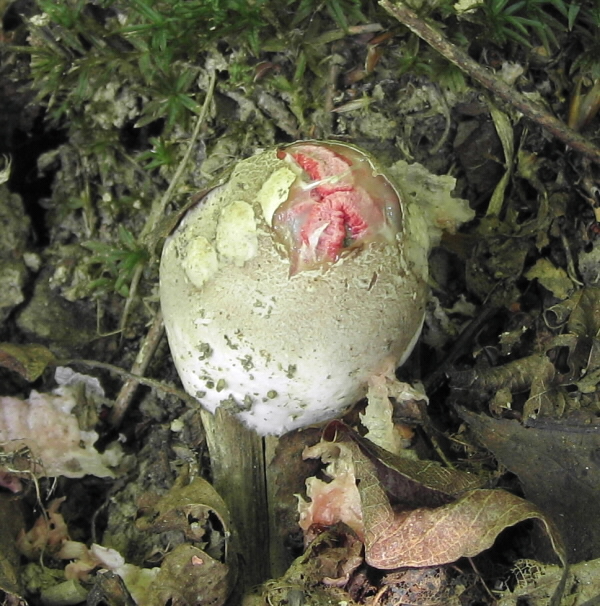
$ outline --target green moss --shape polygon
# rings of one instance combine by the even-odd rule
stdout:
[[[145,247],[138,245],[132,233],[119,224],[118,226],[119,242],[115,245],[108,244],[100,241],[92,241],[84,242],[83,246],[94,253],[92,257],[87,262],[97,268],[98,277],[90,282],[89,287],[90,291],[99,290],[105,290],[114,291],[126,297],[131,293],[129,287],[137,271],[142,269],[149,259],[149,254]]]

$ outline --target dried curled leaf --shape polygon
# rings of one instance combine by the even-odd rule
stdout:
[[[452,387],[457,390],[469,390],[470,394],[490,402],[490,411],[497,413],[504,407],[510,407],[513,394],[530,392],[522,410],[523,422],[544,417],[563,418],[575,407],[583,408],[586,403],[585,399],[577,404],[566,389],[576,387],[581,394],[595,394],[600,379],[600,288],[585,288],[576,292],[569,298],[547,309],[545,313],[546,324],[553,330],[563,330],[562,334],[540,342],[544,349],[523,358],[495,367],[452,372],[450,376]]]
[[[508,363],[497,367],[471,370],[451,373],[451,386],[456,389],[467,389],[485,399],[490,401],[490,411],[496,411],[505,406],[510,406],[511,394],[529,392],[529,396],[523,407],[523,419],[535,418],[539,416],[554,416],[559,417],[563,415],[565,408],[564,394],[558,389],[559,381],[555,367],[545,353],[538,353]]]
[[[500,140],[502,144],[507,169],[498,183],[492,195],[487,212],[488,216],[498,216],[502,210],[506,189],[510,181],[515,150],[513,128],[509,116],[501,111],[490,101],[488,104],[493,121]]]
[[[572,309],[567,325],[568,330],[580,337],[584,336],[597,337],[600,331],[600,288],[587,287],[575,294],[572,298],[575,304]]]
[[[200,477],[194,478],[189,484],[181,476],[168,493],[158,500],[156,504],[137,520],[136,525],[140,530],[148,530],[156,533],[175,531],[181,532],[187,541],[199,544],[209,552],[211,557],[224,562],[229,559],[227,547],[231,529],[229,512],[223,500],[210,483]]]
[[[537,420],[537,427],[525,427],[515,420],[496,419],[460,408],[459,413],[481,444],[491,451],[500,463],[519,478],[527,499],[543,508],[556,522],[566,543],[570,562],[600,557],[600,512],[597,505],[600,500],[600,484],[597,471],[596,453],[600,452],[600,434],[595,426],[582,422],[570,423],[568,419],[556,422],[551,419]]]
[[[334,480],[324,486],[329,491],[327,505],[331,508],[331,497],[355,504],[360,502],[360,515],[351,520],[359,537],[364,538],[366,562],[379,569],[435,566],[455,561],[461,557],[472,557],[491,546],[500,532],[508,527],[532,518],[540,521],[559,559],[564,563],[564,552],[559,535],[552,523],[531,503],[502,490],[470,489],[464,492],[465,480],[453,496],[451,482],[444,491],[441,487],[437,466],[433,463],[421,462],[424,466],[421,474],[426,484],[420,484],[413,478],[373,459],[373,451],[365,453],[364,443],[348,431],[336,433],[339,442],[322,442],[308,450],[309,455],[322,457],[329,465],[327,472]],[[314,520],[318,520],[320,503],[319,484],[311,481]],[[333,494],[330,488],[343,478],[344,484],[336,485],[347,494]],[[401,509],[392,507],[389,495],[401,503]],[[435,471],[427,471],[427,464]]]
[[[542,376],[549,380],[555,375],[555,369],[553,365],[545,354],[534,354],[497,367],[454,372],[450,375],[452,387],[466,389],[470,389],[490,393],[495,392],[502,388],[507,388],[514,392],[521,392],[529,389],[536,378]]]
[[[546,321],[552,326],[558,327],[566,324],[567,332],[554,338],[550,345],[557,348],[564,347],[568,348],[567,372],[561,377],[561,383],[575,385],[582,394],[594,394],[600,381],[600,288],[588,287],[574,293],[572,297],[552,307],[546,311]]]
[[[79,388],[66,386],[61,388],[61,395],[57,395],[32,391],[27,401],[11,397],[0,397],[0,441],[6,454],[26,448],[31,454],[31,461],[39,462],[32,471],[39,477],[51,477],[62,476],[78,478],[88,474],[103,477],[113,477],[115,467],[121,462],[123,455],[121,448],[115,445],[102,453],[98,452],[94,446],[99,437],[97,431],[83,431],[72,411],[85,397]],[[0,469],[19,475],[20,470],[3,464]]]
[[[303,458],[319,458],[328,466],[327,473],[333,480],[327,483],[313,476],[306,481],[307,494],[311,502],[299,501],[300,524],[309,542],[313,537],[311,528],[329,527],[340,521],[352,528],[362,540],[365,533],[360,495],[356,487],[357,480],[354,454],[355,450],[365,462],[374,466],[381,481],[398,506],[406,510],[421,506],[435,507],[452,501],[452,497],[481,486],[486,481],[476,475],[446,468],[435,462],[416,460],[395,455],[362,438],[340,422],[334,421],[325,429],[325,439],[313,446],[304,449]]]
[[[471,473],[445,467],[436,462],[427,460],[418,460],[392,454],[356,433],[339,421],[333,421],[326,427],[322,444],[346,442],[356,442],[363,456],[376,466],[378,475],[386,487],[386,491],[392,495],[395,502],[407,509],[419,505],[435,506],[443,502],[449,502],[451,497],[482,486],[486,483],[487,479]]]
[[[32,382],[39,378],[49,365],[55,363],[55,358],[53,353],[44,346],[39,344],[28,344],[20,345],[9,343],[0,343],[0,366],[4,367],[19,374],[28,382]]]
[[[537,279],[539,283],[556,297],[560,299],[566,299],[574,289],[573,281],[569,277],[567,273],[563,268],[555,266],[551,261],[545,258],[541,258],[525,273],[525,277],[529,280]]]
[[[549,519],[545,517],[537,507],[525,500],[502,490],[488,490],[480,489],[468,493],[453,503],[435,509],[421,508],[406,513],[396,514],[391,510],[380,505],[372,510],[373,520],[365,516],[365,524],[372,528],[365,536],[366,561],[373,566],[382,569],[392,569],[405,566],[414,567],[433,566],[453,562],[462,557],[473,557],[492,546],[497,536],[506,528],[528,519],[537,519],[541,521],[547,534],[551,537],[557,555],[564,558],[558,534]],[[375,499],[376,493],[365,497],[363,492],[363,504]]]

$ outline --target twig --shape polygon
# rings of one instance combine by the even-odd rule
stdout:
[[[119,330],[122,339],[130,311],[137,294],[139,284],[143,274],[145,264],[139,263],[136,267],[133,276],[129,285],[129,292],[125,302],[119,325]]]
[[[213,99],[214,90],[216,81],[216,72],[213,70],[211,74],[208,88],[202,108],[195,125],[187,150],[176,171],[165,193],[153,206],[150,212],[141,234],[141,240],[149,236],[154,230],[172,197],[186,168],[195,146],[196,141],[200,133],[201,128],[204,123],[208,109]]]
[[[139,384],[150,385],[164,390],[163,384],[141,379],[149,364],[164,333],[162,315],[160,311],[156,314],[150,329],[146,335],[136,358],[129,377],[120,390],[110,416],[110,423],[115,427],[119,427]],[[153,233],[186,169],[207,114],[209,106],[213,99],[216,77],[216,72],[212,70],[208,88],[202,108],[197,120],[185,154],[178,166],[176,171],[164,195],[154,205],[149,214],[139,239],[142,240]],[[142,267],[140,266],[132,281],[131,293],[127,300],[120,327],[122,330],[133,298],[132,294],[137,290],[138,281],[141,277]],[[180,397],[182,392],[177,391],[176,395]]]
[[[485,304],[480,310],[478,315],[470,323],[460,334],[446,358],[437,367],[435,371],[424,380],[425,392],[430,395],[439,388],[448,371],[450,371],[454,363],[464,352],[476,334],[493,316],[498,311],[498,307],[491,304]]]
[[[162,318],[162,314],[159,310],[155,316],[152,324],[145,337],[139,350],[131,371],[132,375],[139,376],[143,376],[146,371],[164,333],[164,326]],[[122,387],[116,399],[110,415],[109,423],[116,428],[119,427],[124,416],[132,400],[134,394],[140,382],[138,378],[128,378]]]
[[[496,76],[489,70],[481,66],[466,53],[454,45],[442,34],[436,29],[418,17],[418,15],[401,2],[394,3],[389,0],[380,0],[379,4],[389,13],[446,58],[484,87],[512,106],[573,149],[584,155],[594,162],[600,165],[600,149],[594,145],[587,139],[556,118],[539,105],[530,101],[527,97]]]
[[[106,370],[121,377],[133,380],[137,383],[156,389],[164,393],[168,393],[177,397],[190,404],[197,405],[197,401],[185,392],[177,388],[171,386],[161,381],[156,380],[137,375],[111,364],[93,360],[81,359],[70,359],[66,360],[62,360],[58,363],[63,366],[74,365],[83,365],[92,368],[96,368]]]

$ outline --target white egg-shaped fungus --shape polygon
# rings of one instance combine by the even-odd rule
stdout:
[[[415,220],[400,189],[383,174],[369,155],[355,147],[341,143],[306,141],[264,152],[236,164],[227,182],[214,190],[187,212],[164,246],[160,270],[160,300],[172,355],[185,389],[211,412],[223,406],[261,434],[277,434],[339,416],[365,394],[369,377],[402,363],[411,351],[422,327],[426,298],[428,239],[422,234],[417,237],[410,230],[421,229],[422,218]]]

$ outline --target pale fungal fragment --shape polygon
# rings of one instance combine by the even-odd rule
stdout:
[[[204,236],[198,236],[186,243],[184,255],[181,262],[187,278],[197,288],[202,288],[205,282],[215,274],[218,268],[218,259],[216,251],[210,242]]]
[[[226,261],[242,266],[257,253],[258,243],[256,224],[253,210],[251,205],[242,201],[234,201],[223,208],[218,221],[216,235],[216,245],[219,255]]]
[[[272,222],[273,216],[278,207],[287,200],[291,186],[297,178],[297,174],[287,167],[282,167],[273,172],[267,179],[262,186],[257,195],[257,200],[261,207],[264,218],[268,225],[272,227]]]
[[[116,445],[100,454],[94,446],[98,439],[98,432],[82,430],[73,411],[77,407],[82,408],[85,393],[90,402],[95,395],[90,387],[86,386],[80,380],[62,386],[51,394],[32,391],[26,400],[8,396],[0,397],[0,442],[5,455],[5,462],[10,461],[10,454],[17,451],[28,452],[32,465],[31,471],[37,478],[63,476],[71,478],[80,478],[86,475],[94,475],[100,477],[115,477],[115,469],[124,458],[120,446]],[[3,471],[13,471],[9,465]]]

